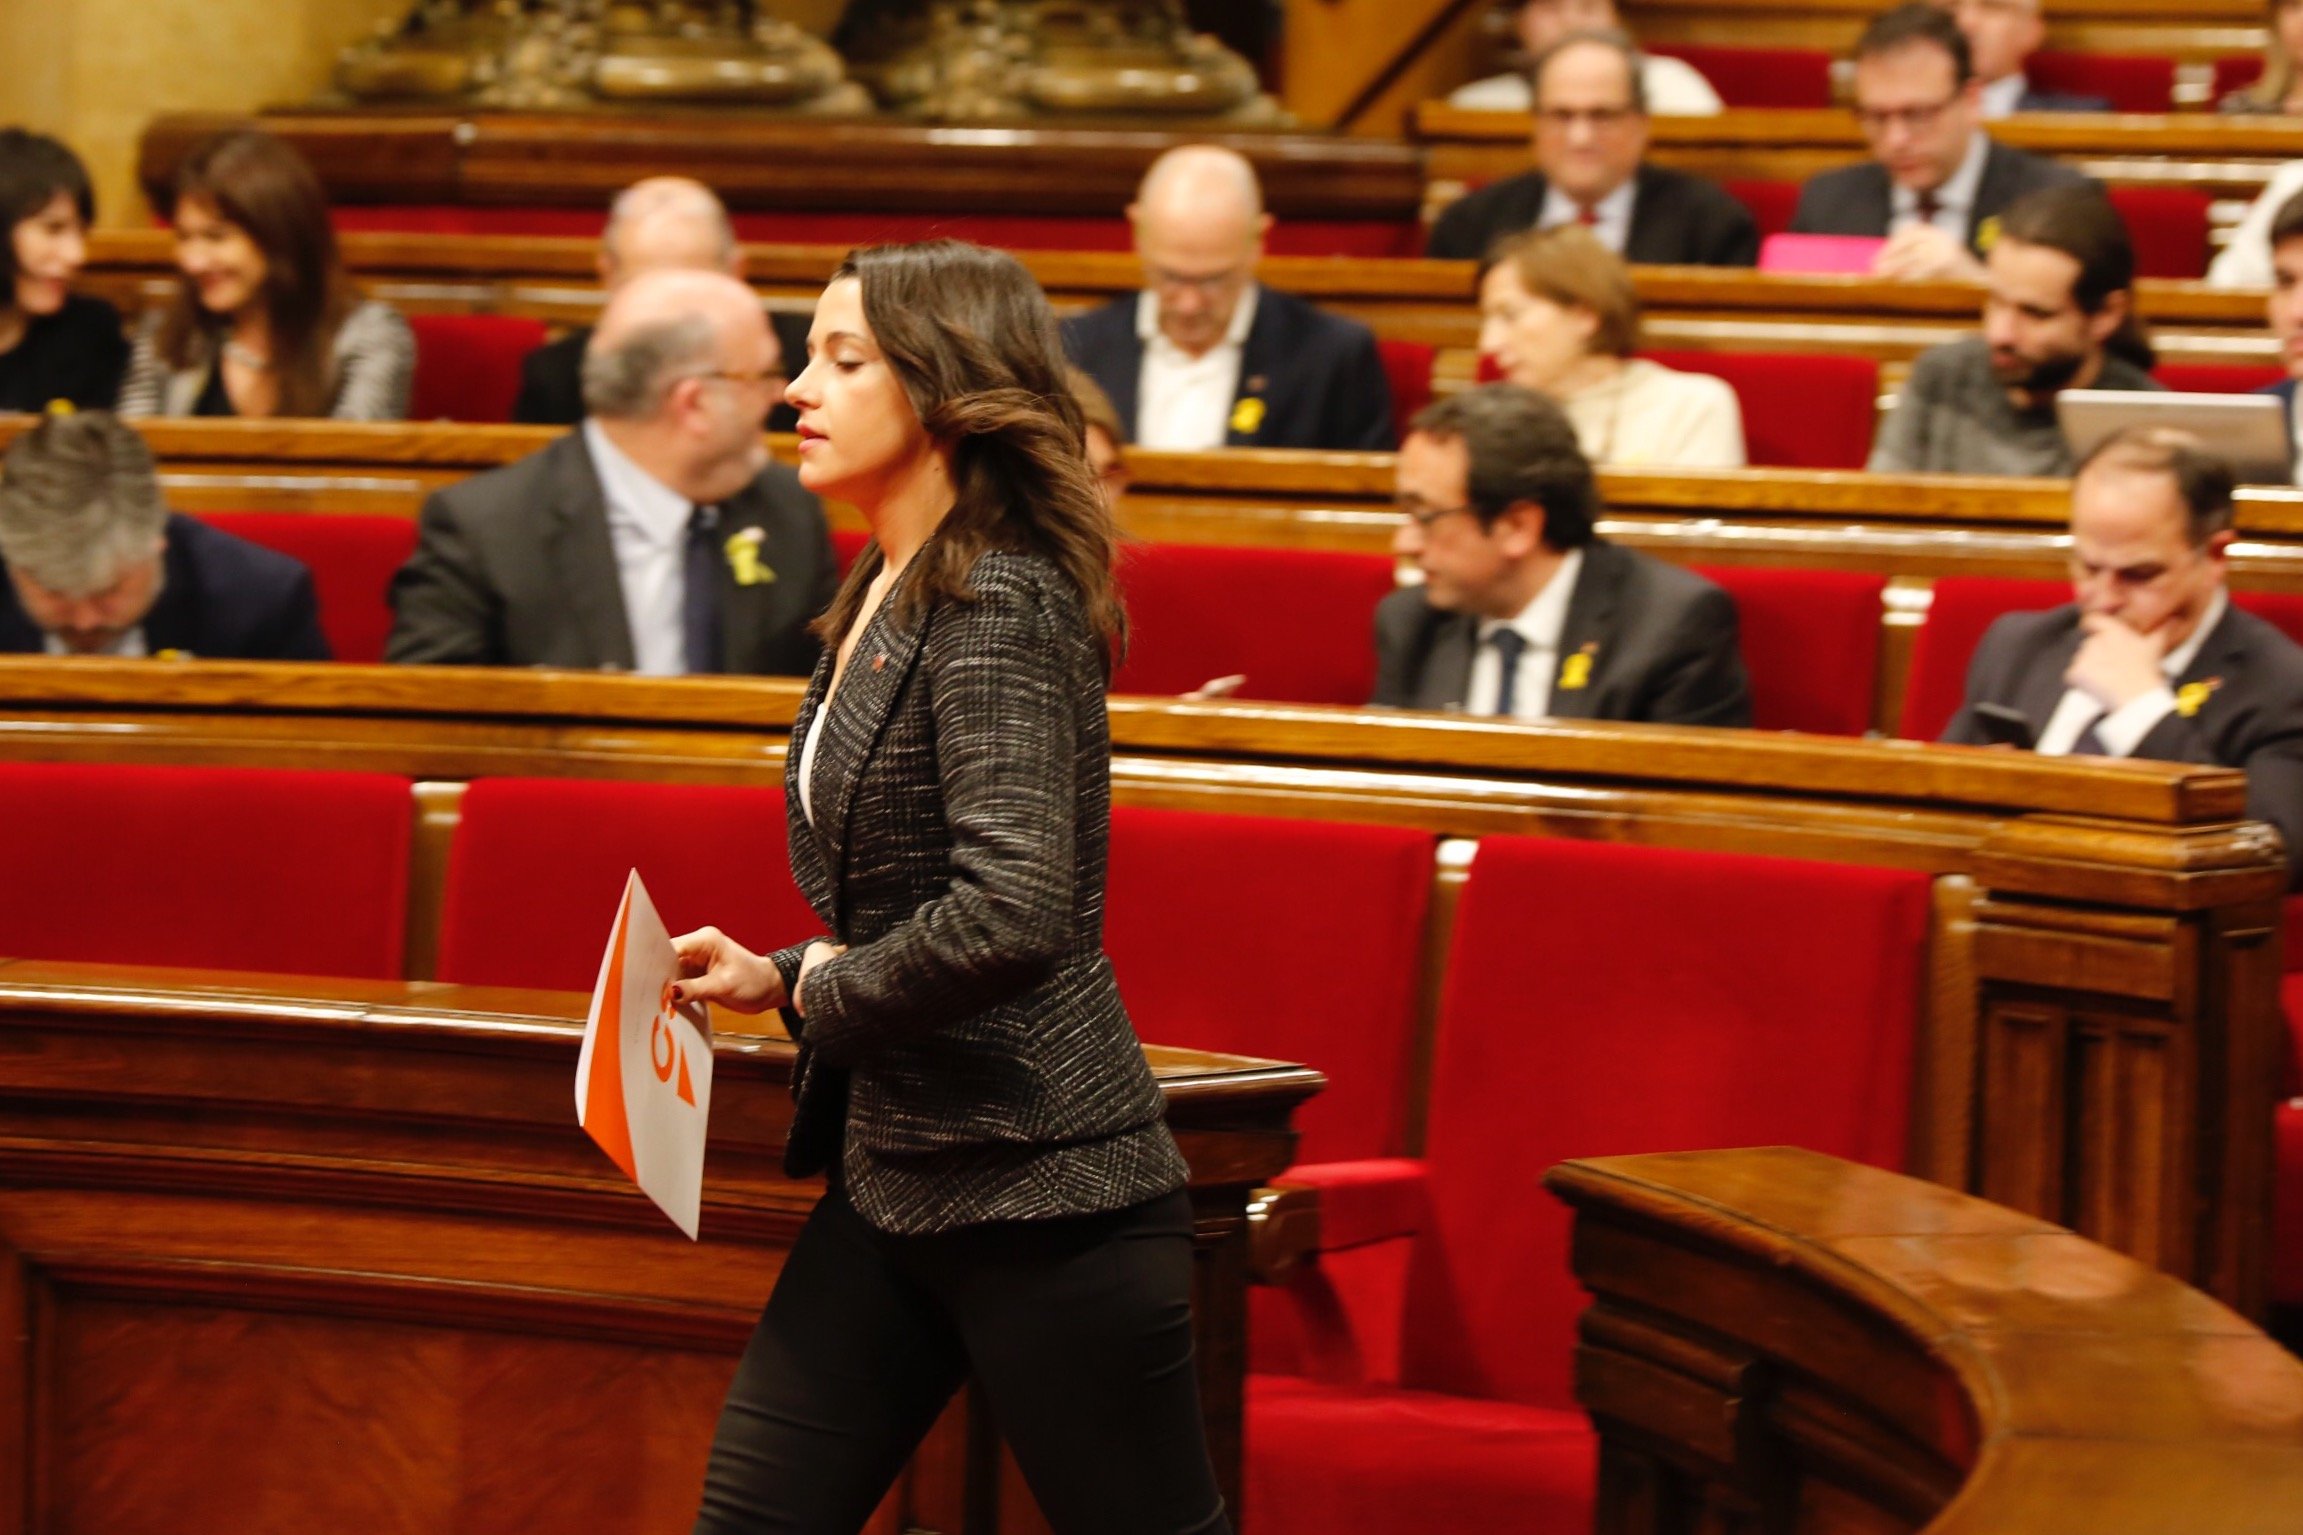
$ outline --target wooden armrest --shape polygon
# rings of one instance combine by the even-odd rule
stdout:
[[[1253,1190],[1246,1205],[1249,1236],[1249,1276],[1254,1283],[1280,1284],[1296,1266],[1317,1256],[1320,1240],[1320,1189],[1301,1185],[1268,1185]]]

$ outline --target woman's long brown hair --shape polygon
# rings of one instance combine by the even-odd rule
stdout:
[[[1029,550],[1049,558],[1076,585],[1088,618],[1104,641],[1107,670],[1124,642],[1125,620],[1113,574],[1117,530],[1086,458],[1083,418],[1068,384],[1059,332],[1043,292],[1021,264],[1006,254],[957,240],[856,249],[832,277],[858,279],[866,323],[931,439],[951,449],[956,502],[915,558],[899,598],[902,611],[944,599],[973,600],[969,579],[978,558],[992,550]],[[852,626],[882,558],[875,544],[859,559],[818,627],[834,647]]]
[[[195,148],[177,168],[169,216],[187,196],[207,202],[220,217],[244,230],[265,258],[266,274],[256,302],[263,303],[270,323],[280,416],[325,416],[330,414],[336,383],[332,346],[352,299],[321,184],[305,158],[285,142],[254,129],[228,132]],[[210,356],[220,347],[224,321],[201,309],[195,285],[186,277],[161,329],[158,349],[171,366],[181,369],[201,359],[194,340],[206,332]]]

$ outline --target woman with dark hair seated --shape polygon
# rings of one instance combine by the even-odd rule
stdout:
[[[85,238],[94,213],[92,188],[85,167],[69,148],[53,138],[16,128],[0,130],[0,224],[9,236],[0,249],[0,411],[40,411],[59,399],[83,408],[110,408],[117,395],[129,352],[117,309],[103,300],[70,292],[87,256]]]
[[[183,284],[175,303],[141,328],[119,406],[123,416],[329,417],[358,420],[400,420],[407,414],[414,359],[414,339],[404,320],[384,304],[358,301],[342,265],[321,184],[307,162],[290,145],[250,129],[227,133],[195,149],[177,170],[170,212]]]

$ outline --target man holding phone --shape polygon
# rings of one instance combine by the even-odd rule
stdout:
[[[1943,735],[1946,743],[2023,745],[2047,755],[2091,754],[2228,765],[2247,770],[2249,815],[2277,826],[2286,842],[2291,888],[2303,872],[2303,649],[2266,621],[2232,606],[2225,585],[2234,516],[2230,469],[2184,433],[2137,427],[2111,436],[2090,453],[2074,475],[2071,529],[2074,602],[2045,613],[2007,614],[1987,631],[1970,666],[1965,703]]]

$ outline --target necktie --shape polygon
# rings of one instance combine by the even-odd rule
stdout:
[[[1923,223],[1932,224],[1936,217],[1942,210],[1943,205],[1933,190],[1916,194],[1915,205],[1918,219]]]
[[[1575,215],[1575,222],[1587,228],[1595,228],[1600,220],[1595,206],[1589,205],[1578,205]]]
[[[2099,711],[2074,740],[2070,749],[2070,755],[2108,755],[2108,749],[2097,728],[2107,716]]]
[[[1515,709],[1518,668],[1528,643],[1524,636],[1514,629],[1506,627],[1497,629],[1488,639],[1497,652],[1500,663],[1500,675],[1495,712],[1498,716],[1511,717]]]
[[[686,670],[691,673],[717,673],[724,669],[718,574],[719,555],[716,534],[719,519],[716,506],[696,506],[689,519],[685,544],[683,625]]]

